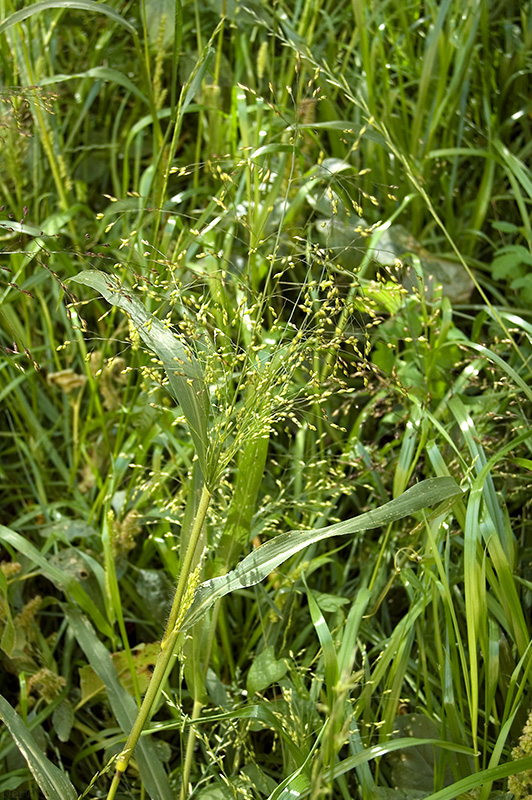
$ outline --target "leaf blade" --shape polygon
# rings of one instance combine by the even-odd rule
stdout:
[[[81,608],[88,614],[105,636],[112,637],[113,633],[112,629],[100,610],[89,596],[72,575],[69,575],[61,569],[53,564],[33,545],[18,533],[0,524],[0,540],[8,543],[40,567],[43,575],[54,583],[59,585],[65,593],[78,603]]]
[[[114,9],[109,6],[95,2],[94,0],[43,0],[13,13],[0,24],[0,34],[14,25],[23,21],[31,16],[50,9],[66,9],[71,8],[88,11],[93,11],[104,14],[126,29],[133,35],[137,35],[136,28]]]
[[[0,717],[8,729],[19,750],[24,757],[33,776],[47,800],[77,800],[78,795],[67,775],[63,772],[48,759],[36,742],[31,732],[22,719],[4,697],[0,694]]]
[[[216,600],[237,589],[248,587],[260,582],[290,557],[311,544],[333,536],[350,534],[386,525],[433,504],[447,500],[463,493],[453,478],[449,477],[427,479],[417,484],[386,504],[349,520],[316,530],[283,533],[262,545],[242,560],[238,566],[226,575],[218,576],[203,583],[197,588],[191,605],[185,615],[181,629],[186,630],[198,621]]]
[[[105,685],[112,710],[120,726],[126,735],[134,725],[138,710],[135,701],[121,684],[109,652],[96,635],[88,620],[76,609],[64,605],[64,612],[78,642],[94,670]],[[151,742],[145,738],[140,738],[135,751],[135,756],[145,789],[153,800],[173,800],[174,796],[162,764]]]
[[[208,397],[201,369],[197,360],[181,339],[176,336],[158,319],[149,313],[130,290],[123,289],[119,280],[115,277],[96,270],[89,270],[80,273],[70,280],[94,289],[100,293],[106,301],[128,314],[144,342],[160,359],[167,375],[171,392],[181,407],[190,431],[204,478],[208,481],[207,458],[208,436]]]

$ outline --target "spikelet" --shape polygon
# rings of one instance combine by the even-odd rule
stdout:
[[[41,595],[36,595],[24,605],[22,610],[14,619],[14,624],[16,628],[21,628],[26,634],[34,623],[35,616],[39,609],[42,601]]]
[[[44,699],[47,703],[51,703],[61,692],[66,684],[66,679],[62,676],[56,674],[46,667],[43,667],[28,679],[28,694],[35,693]]]
[[[21,564],[18,562],[10,562],[2,561],[0,564],[0,569],[8,580],[19,572],[21,568]]]
[[[114,520],[114,515],[110,515],[109,522],[109,526],[112,533],[112,550],[115,557],[127,554],[130,551],[136,546],[136,540],[142,529],[140,522],[140,513],[135,509],[131,509],[120,522]]]
[[[508,788],[515,796],[516,800],[520,800],[520,798],[530,798],[532,795],[532,770],[527,770],[508,777]],[[517,746],[512,751],[512,758],[515,760],[529,756],[532,756],[532,709],[525,724]]]
[[[256,64],[257,68],[257,76],[260,82],[263,78],[267,62],[268,48],[268,41],[263,41],[260,46],[257,56],[257,60]]]
[[[189,576],[189,579],[183,600],[176,622],[175,628],[178,631],[193,600],[195,591],[200,582],[203,568],[203,563],[201,559],[200,562]]]

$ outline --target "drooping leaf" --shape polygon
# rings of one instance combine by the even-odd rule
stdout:
[[[26,760],[31,771],[36,781],[47,800],[76,800],[78,795],[66,774],[53,764],[47,757],[37,743],[31,731],[4,697],[0,695],[0,717],[7,727],[19,750]]]
[[[94,67],[83,72],[67,74],[56,74],[40,80],[40,85],[45,86],[57,83],[61,83],[72,80],[83,78],[91,78],[95,80],[102,80],[112,82],[122,86],[147,105],[148,101],[146,97],[130,79],[123,73],[115,68],[103,67]]]
[[[416,737],[404,737],[397,739],[391,739],[385,742],[365,748],[355,755],[349,756],[324,771],[323,775],[324,781],[329,781],[347,773],[364,763],[397,751],[420,746],[436,746],[442,749],[469,755],[473,755],[472,749],[455,743],[437,739],[420,739]],[[449,800],[461,792],[450,793],[445,789],[425,799],[430,800]],[[461,787],[466,781],[459,781],[454,787]],[[522,760],[532,765],[532,757]],[[481,781],[472,785],[481,785]],[[481,773],[477,773],[474,777],[478,777]]]
[[[262,545],[242,560],[236,568],[225,575],[219,576],[202,583],[198,588],[183,621],[182,630],[188,629],[202,617],[215,601],[229,593],[258,583],[279,567],[286,560],[308,546],[329,537],[356,533],[365,530],[384,526],[424,508],[460,495],[462,491],[452,477],[430,478],[415,485],[401,495],[377,509],[372,510],[352,519],[317,530],[288,532],[280,535]]]
[[[42,0],[44,1],[32,4],[15,12],[5,19],[0,25],[0,34],[10,27],[34,15],[50,9],[65,9],[72,8],[87,11],[93,11],[104,14],[136,36],[136,29],[130,22],[113,8],[109,6],[95,2],[95,0]]]
[[[116,277],[97,271],[85,271],[72,278],[74,282],[94,288],[111,304],[119,308],[129,315],[137,331],[147,346],[158,356],[167,374],[170,390],[181,407],[190,431],[204,478],[207,479],[206,458],[207,447],[208,397],[200,366],[197,360],[185,343],[158,319],[149,313],[131,291],[125,288]]]

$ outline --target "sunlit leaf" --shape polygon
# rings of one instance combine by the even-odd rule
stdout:
[[[380,507],[352,519],[317,530],[288,532],[280,535],[260,546],[249,555],[233,570],[229,573],[204,582],[197,589],[192,603],[185,616],[182,626],[183,631],[188,629],[202,617],[215,601],[229,593],[258,583],[279,567],[286,560],[308,546],[329,537],[356,533],[365,530],[384,526],[427,507],[463,494],[453,478],[447,477],[427,479],[410,488],[399,497]]]

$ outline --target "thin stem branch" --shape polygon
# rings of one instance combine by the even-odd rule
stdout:
[[[194,702],[186,748],[185,761],[183,767],[182,785],[181,786],[180,800],[186,800],[188,783],[192,766],[192,761],[194,753],[194,746],[196,738],[196,731],[193,723],[200,715],[203,705],[199,700]]]

